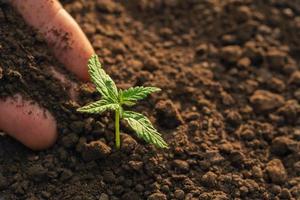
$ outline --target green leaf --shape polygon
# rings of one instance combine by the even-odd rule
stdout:
[[[138,87],[133,87],[128,89],[121,92],[121,103],[125,105],[131,106],[135,104],[137,100],[139,100],[143,99],[149,95],[150,94],[154,92],[162,91],[160,90],[162,89],[155,87],[150,87],[136,86]]]
[[[92,55],[88,62],[88,68],[90,76],[92,81],[96,86],[96,88],[102,95],[103,96],[117,103],[118,101],[118,93],[117,88],[114,82],[110,77],[103,69],[97,55]]]
[[[153,126],[149,119],[145,116],[139,113],[134,112],[130,111],[124,111],[123,114],[123,119],[126,120],[131,127],[136,133],[139,137],[145,140],[146,142],[154,144],[156,147],[163,148],[168,148],[168,145],[161,136],[161,135]]]
[[[119,104],[111,102],[110,101],[110,100],[104,98],[100,100],[87,105],[82,107],[78,109],[77,110],[77,111],[85,113],[88,113],[99,114],[105,111],[110,110],[117,110],[119,108]]]

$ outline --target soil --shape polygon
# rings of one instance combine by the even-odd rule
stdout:
[[[68,95],[68,86],[63,86],[50,73],[51,66],[56,66],[59,71],[76,81],[54,58],[39,34],[26,25],[21,18],[7,4],[1,4],[0,17],[0,97],[4,98],[18,92],[38,102],[45,108],[51,111],[58,121],[59,140],[50,150],[33,152],[6,136],[0,138],[0,199],[24,199],[28,200],[45,199],[137,200],[141,199],[158,200],[176,199],[180,200],[239,199],[300,199],[300,55],[300,1],[278,0],[210,0],[206,1],[188,0],[184,1],[174,0],[111,1],[107,0],[63,0],[63,4],[84,30],[108,72],[119,86],[124,88],[135,85],[148,85],[161,87],[162,91],[141,102],[135,109],[147,115],[162,134],[170,146],[169,150],[159,150],[137,138],[126,125],[122,123],[122,151],[116,151],[114,147],[113,118],[110,113],[99,116],[83,115],[74,111],[79,107],[100,97],[89,85],[78,82],[80,95],[78,102],[72,101]]]

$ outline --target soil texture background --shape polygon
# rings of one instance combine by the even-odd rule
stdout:
[[[63,0],[63,4],[84,30],[100,58],[106,70],[121,88],[140,85],[159,87],[163,90],[133,108],[147,115],[170,145],[169,150],[158,150],[137,138],[126,124],[122,124],[122,151],[114,151],[114,129],[113,116],[109,113],[99,116],[83,115],[75,111],[78,107],[99,98],[97,92],[88,84],[80,83],[55,60],[41,36],[25,24],[22,19],[9,5],[3,4],[0,10],[0,98],[19,93],[38,102],[55,116],[58,123],[59,140],[50,150],[33,152],[6,136],[0,136],[0,199],[10,200],[19,199],[34,200],[38,199],[107,200],[171,200],[284,199],[300,199],[300,2],[287,0],[184,0],[144,0],[120,1],[98,0]],[[76,103],[68,95],[68,86],[63,86],[50,72],[53,66],[79,85],[79,99]]]

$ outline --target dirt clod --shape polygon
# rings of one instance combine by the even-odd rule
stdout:
[[[281,160],[277,159],[273,159],[267,164],[266,171],[271,181],[276,184],[280,184],[284,183],[287,177],[286,171],[285,168],[282,163]]]
[[[113,1],[111,0],[97,0],[96,3],[96,5],[99,10],[100,11],[104,11],[110,13],[118,13],[122,10],[121,9],[120,5],[119,5]]]
[[[114,183],[116,181],[116,177],[114,173],[111,171],[104,171],[103,174],[103,178],[105,182]]]
[[[295,100],[287,100],[284,105],[280,108],[277,111],[278,114],[283,115],[286,119],[286,120],[291,122],[295,121],[298,117],[300,113],[300,104]]]
[[[8,187],[7,180],[0,172],[0,191],[7,188]]]
[[[122,197],[122,199],[126,200],[124,199],[138,200],[140,199],[140,196],[135,192],[131,191],[127,193],[125,193]]]
[[[292,140],[287,137],[283,136],[281,137],[277,137],[272,141],[271,152],[277,155],[282,156],[286,155],[290,153],[291,153],[290,146],[294,143],[293,140]]]
[[[155,193],[151,194],[148,198],[148,200],[167,200],[167,198],[165,194],[157,192],[158,193]]]
[[[185,172],[188,172],[189,168],[190,168],[189,163],[183,160],[177,160],[179,159],[175,160],[174,159],[173,164],[175,168]]]
[[[69,134],[65,136],[62,138],[62,144],[67,148],[74,147],[77,143],[79,138],[78,137],[76,134]]]
[[[272,68],[279,70],[280,70],[284,67],[287,56],[285,52],[280,51],[276,49],[271,49],[273,50],[268,51],[266,55],[266,57],[269,67]]]
[[[255,107],[257,109],[260,111],[266,111],[274,109],[279,107],[283,105],[284,103],[284,98],[281,96],[277,94],[273,93],[269,91],[261,90],[256,90],[252,96],[250,97],[250,101]]]
[[[101,158],[105,158],[107,156],[111,153],[111,148],[103,142],[99,140],[100,141],[92,141],[91,143],[85,144],[84,148],[82,150],[82,156],[85,161],[89,161],[96,160]]]
[[[169,100],[163,101],[165,100],[162,100],[158,102],[155,107],[157,111],[158,123],[162,126],[170,129],[175,128],[181,124],[183,124],[183,120],[177,108],[173,103],[173,102]]]
[[[47,174],[47,169],[46,169],[41,165],[37,164],[35,165],[34,165],[28,168],[27,171],[28,177],[32,180],[39,182],[44,180],[46,178]]]
[[[294,84],[300,85],[300,71],[295,71],[291,76],[289,80],[289,83]]]
[[[0,65],[0,79],[2,79],[3,75],[3,70]]]
[[[131,168],[137,171],[141,170],[143,166],[143,162],[139,161],[129,161],[129,166],[130,164]]]
[[[202,176],[201,180],[203,183],[204,184],[209,187],[214,187],[216,184],[217,175],[214,173],[210,171],[208,172]]]
[[[70,127],[73,132],[78,134],[83,132],[83,131],[85,127],[85,123],[82,121],[75,121],[71,123],[70,126]]]
[[[109,200],[109,196],[107,194],[103,193],[102,192],[99,198],[99,200]]]
[[[127,134],[121,134],[121,138],[122,142],[121,147],[122,150],[128,153],[132,152],[136,147],[137,146],[137,142],[134,138]]]
[[[73,172],[72,171],[67,169],[63,169],[60,176],[60,180],[63,181],[69,180],[73,175]]]
[[[183,190],[179,189],[178,189],[174,191],[174,197],[179,200],[183,200],[185,196],[185,192]]]
[[[221,55],[222,59],[226,61],[227,62],[234,63],[232,62],[237,62],[242,54],[242,48],[241,50],[240,46],[226,46],[221,49]]]

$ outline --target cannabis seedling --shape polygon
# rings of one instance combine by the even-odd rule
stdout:
[[[151,93],[160,91],[160,89],[155,87],[146,87],[140,86],[136,87],[132,87],[126,90],[117,89],[116,85],[109,75],[105,72],[100,63],[97,55],[93,55],[88,62],[88,68],[90,76],[92,81],[95,85],[97,90],[103,96],[100,100],[87,105],[78,109],[79,112],[88,113],[99,114],[106,111],[110,110],[115,112],[115,144],[117,149],[121,148],[120,147],[120,119],[124,119],[136,133],[138,137],[144,139],[146,142],[154,144],[157,147],[164,148],[168,148],[168,146],[161,136],[161,134],[154,128],[149,119],[145,116],[139,113],[131,111],[125,111],[122,106],[132,106],[136,104],[138,100],[144,99],[146,97]]]

